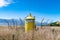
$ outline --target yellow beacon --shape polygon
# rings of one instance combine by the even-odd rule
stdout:
[[[26,17],[25,18],[25,32],[26,32],[35,28],[35,17],[32,17],[31,13]]]

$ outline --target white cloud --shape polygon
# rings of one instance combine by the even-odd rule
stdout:
[[[7,6],[13,2],[13,0],[0,0],[0,7],[4,7]]]

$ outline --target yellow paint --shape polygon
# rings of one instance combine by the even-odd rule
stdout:
[[[28,15],[25,19],[25,32],[26,32],[30,30],[34,29],[35,25],[35,17],[32,17],[31,13],[30,15]]]

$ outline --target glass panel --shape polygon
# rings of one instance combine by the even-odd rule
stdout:
[[[33,20],[25,20],[28,22],[33,22]]]

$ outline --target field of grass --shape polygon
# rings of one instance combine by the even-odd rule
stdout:
[[[26,33],[24,31],[24,27],[17,27],[17,29],[15,28],[8,28],[7,26],[3,27],[0,26],[0,40],[60,40],[60,27],[51,27],[47,26],[40,28],[42,27],[37,27],[36,30],[32,30]]]

